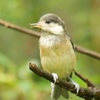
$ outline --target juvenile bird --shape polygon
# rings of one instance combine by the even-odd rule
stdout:
[[[63,79],[64,80],[68,81],[68,80],[73,84],[74,84],[78,94],[79,89],[79,85],[71,79],[72,73],[74,71],[76,63],[76,58],[74,50],[74,47],[69,37],[67,36],[65,28],[65,24],[64,21],[61,20],[61,18],[54,14],[51,13],[47,14],[46,14],[41,17],[38,23],[35,23],[29,24],[33,27],[31,28],[35,28],[40,29],[41,35],[39,42],[40,52],[41,63],[44,70],[50,73],[52,73],[54,79],[54,83],[51,83],[52,90],[51,92],[51,96],[52,100],[58,100],[61,94],[64,98],[68,99],[69,97],[68,91],[55,84],[58,78],[58,77]]]

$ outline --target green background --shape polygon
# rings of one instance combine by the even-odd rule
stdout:
[[[69,33],[69,36],[72,38],[73,42],[91,50],[98,52],[100,52],[100,1],[98,0],[0,0],[0,19],[2,19],[20,26],[31,29],[30,28],[29,23],[36,22],[37,22],[42,15],[48,13],[54,13],[61,17],[66,23],[67,28]],[[41,67],[39,53],[38,38],[26,35],[12,29],[9,29],[3,26],[0,26],[0,100],[50,100],[50,82],[44,79],[39,77],[30,71],[28,67],[28,63],[31,62],[36,64]],[[82,54],[76,53],[77,59],[77,66],[76,70],[84,76],[93,82],[96,86],[100,87],[100,60],[97,60],[88,56]],[[87,87],[85,83],[75,76],[73,76],[73,79],[83,87]],[[70,100],[84,100],[82,99],[77,97],[77,96],[70,94]],[[61,96],[60,100],[64,100]]]

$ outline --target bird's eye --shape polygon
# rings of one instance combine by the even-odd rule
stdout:
[[[46,20],[46,23],[49,24],[52,22],[50,20]]]

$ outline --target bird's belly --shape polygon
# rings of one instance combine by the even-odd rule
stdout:
[[[59,77],[64,78],[69,76],[72,72],[74,68],[75,64],[75,57],[74,52],[70,51],[67,51],[63,49],[59,49],[61,48],[57,49],[51,48],[52,49],[48,48],[44,49],[46,48],[43,49],[45,50],[41,49],[40,48],[41,59],[41,63],[44,70],[49,72],[52,73],[57,73]]]

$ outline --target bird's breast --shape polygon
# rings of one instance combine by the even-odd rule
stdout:
[[[66,77],[73,71],[75,64],[75,54],[73,50],[72,46],[70,42],[67,38],[63,37],[65,38],[55,37],[55,36],[53,37],[46,37],[48,38],[42,37],[40,39],[40,54],[41,62],[43,69],[51,73],[57,73],[59,77],[65,78],[63,77],[67,76]]]

